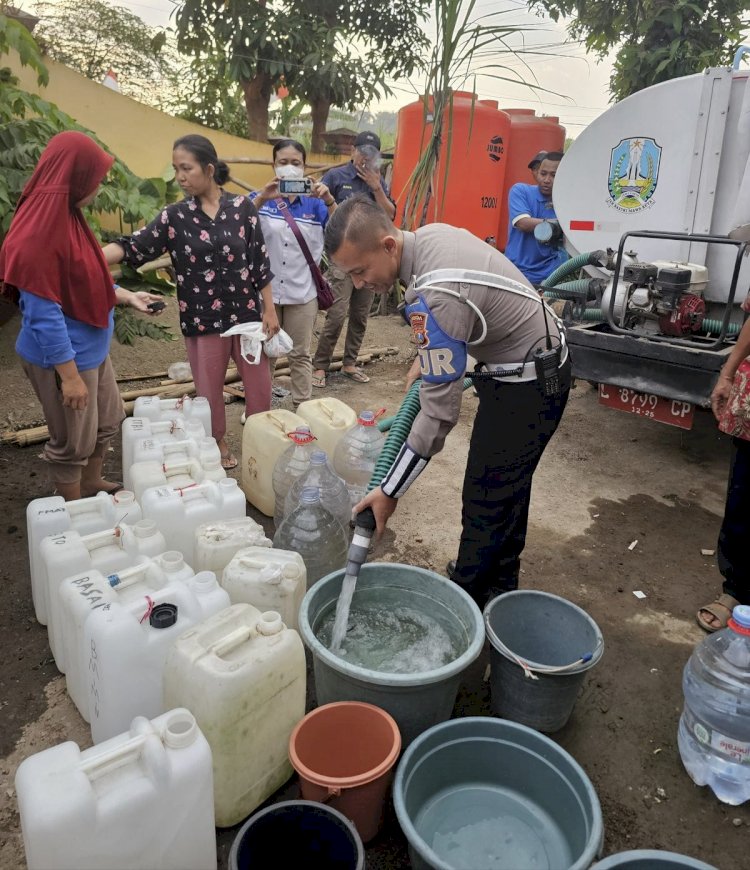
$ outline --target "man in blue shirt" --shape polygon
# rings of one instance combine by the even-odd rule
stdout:
[[[367,322],[374,295],[373,291],[354,287],[349,277],[331,264],[327,273],[336,300],[328,310],[313,361],[313,387],[324,388],[334,350],[348,312],[349,317],[342,363],[342,373],[356,382],[365,383],[370,379],[355,365],[365,333]],[[370,130],[359,133],[352,147],[352,159],[347,165],[332,168],[322,177],[322,183],[327,186],[337,205],[358,192],[366,194],[380,206],[390,219],[394,219],[396,209],[379,172],[381,143],[379,137]]]
[[[554,181],[559,163],[563,156],[561,152],[548,152],[536,171],[537,185],[518,183],[511,187],[508,200],[510,225],[508,242],[504,253],[533,285],[537,286],[568,258],[564,249],[541,243],[533,236],[536,226],[546,220],[556,220],[552,198]]]

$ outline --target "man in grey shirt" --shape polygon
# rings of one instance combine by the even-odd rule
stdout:
[[[519,271],[502,254],[461,228],[436,223],[411,232],[398,230],[384,212],[367,198],[354,196],[338,207],[326,230],[326,250],[338,268],[350,276],[355,287],[385,293],[398,278],[407,286],[405,312],[420,351],[408,376],[409,384],[421,376],[420,410],[408,438],[380,486],[354,508],[358,512],[371,506],[380,532],[397,506],[397,502],[439,450],[459,417],[468,346],[477,363],[475,383],[479,399],[463,487],[462,534],[456,563],[448,566],[452,579],[466,589],[481,607],[493,595],[517,588],[521,553],[524,548],[533,473],[562,416],[570,386],[570,365],[562,327]]]

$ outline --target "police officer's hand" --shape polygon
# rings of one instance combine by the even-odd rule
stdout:
[[[412,386],[421,376],[421,360],[419,355],[417,355],[408,372],[405,383],[405,391],[408,392]]]
[[[397,499],[385,495],[379,486],[367,495],[354,507],[353,512],[355,516],[368,507],[372,508],[376,523],[376,537],[379,539],[382,535],[389,519],[396,509],[398,503]]]

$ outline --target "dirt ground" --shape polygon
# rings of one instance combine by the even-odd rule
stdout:
[[[601,627],[606,642],[603,660],[589,675],[568,726],[553,737],[583,765],[598,792],[605,818],[605,854],[636,848],[667,849],[699,858],[725,870],[748,868],[750,808],[723,806],[706,790],[695,787],[682,768],[675,740],[682,700],[681,673],[693,647],[704,636],[693,620],[696,609],[719,592],[720,580],[714,557],[701,555],[701,548],[714,549],[722,510],[728,463],[728,445],[706,412],[697,413],[693,431],[684,432],[604,408],[589,384],[579,384],[573,392],[563,421],[536,474],[522,585],[559,593],[586,609]],[[18,763],[29,755],[66,739],[90,746],[89,731],[66,695],[64,682],[51,659],[45,630],[35,622],[29,588],[25,511],[28,500],[50,494],[38,447],[1,447],[0,456],[3,564],[0,568],[0,626],[2,649],[0,672],[0,868],[25,867],[13,782]],[[372,560],[403,561],[441,571],[454,555],[460,531],[460,487],[476,400],[466,393],[461,418],[442,452],[402,502],[388,532],[371,556]],[[359,385],[334,375],[327,391],[357,408],[398,407],[409,350],[408,333],[397,317],[371,318],[365,346],[399,345],[404,352],[368,366],[371,384]],[[0,330],[0,429],[38,421],[41,413],[12,352],[18,321],[14,319]],[[166,368],[168,362],[183,358],[182,341],[162,345],[143,341],[135,348],[114,347],[113,356],[118,375],[138,376]],[[368,848],[368,868],[408,868],[406,845],[389,807],[383,832]],[[455,715],[490,715],[489,688],[483,678],[488,659],[487,649],[464,676]],[[240,450],[239,404],[227,408],[232,446]],[[218,833],[220,868],[226,861],[234,830]],[[272,801],[297,795],[293,780]],[[108,459],[112,477],[118,472],[118,446]],[[172,305],[167,316],[176,323]]]

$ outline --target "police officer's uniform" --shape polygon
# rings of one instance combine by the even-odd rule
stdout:
[[[460,412],[467,348],[478,361],[479,377],[474,381],[480,401],[473,429],[463,489],[463,528],[454,577],[482,606],[489,595],[518,587],[519,557],[524,547],[533,472],[563,413],[570,387],[570,365],[562,327],[519,271],[502,254],[464,230],[438,223],[405,233],[399,278],[407,285],[405,313],[418,346],[423,381],[420,392],[421,409],[407,441],[380,486],[386,494],[397,498],[407,490],[433,455],[440,451]],[[539,382],[535,351],[557,350],[555,369],[558,384]]]

